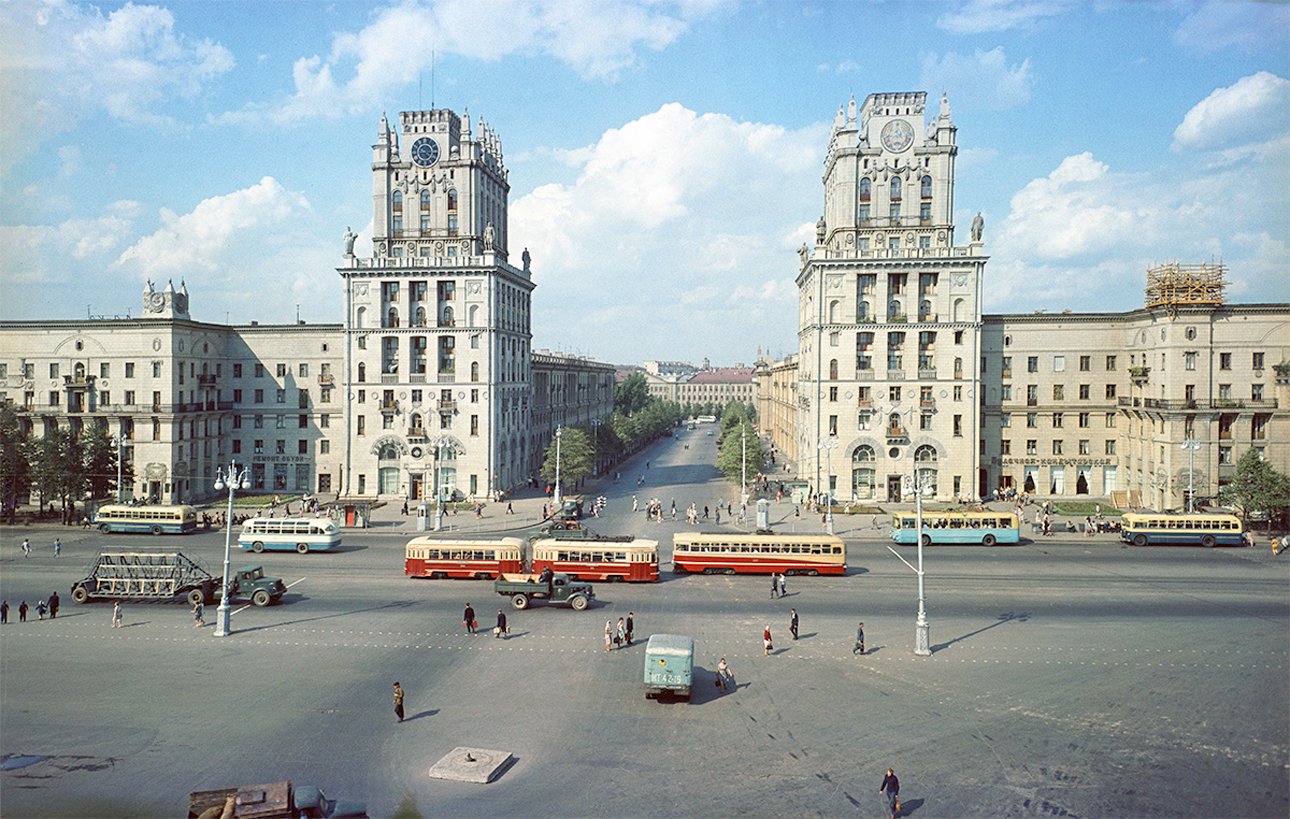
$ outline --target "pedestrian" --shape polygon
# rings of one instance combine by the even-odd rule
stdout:
[[[798,615],[795,608],[790,608],[790,620],[789,629],[792,635],[792,638],[795,642],[798,638],[798,630],[799,622]]]
[[[626,630],[625,633],[626,644],[630,647],[633,643],[634,623],[634,613],[629,611],[625,623]]]
[[[393,683],[393,695],[394,711],[400,724],[404,719],[404,701],[405,693],[398,681]]]
[[[24,599],[20,604],[18,611],[19,611],[19,622],[22,623],[27,621],[28,605]]]
[[[890,814],[893,819],[899,815],[901,808],[898,796],[899,792],[899,781],[895,774],[893,769],[889,768],[882,782],[879,792],[881,794],[885,794],[887,801]]]
[[[767,624],[764,629],[763,635],[764,651],[765,656],[770,656],[771,651],[773,650],[772,638],[769,625]]]
[[[638,500],[637,496],[633,494],[632,499],[632,511],[635,512],[639,511]]]
[[[703,514],[703,520],[709,520],[709,506],[705,504]]]
[[[62,547],[60,538],[56,538],[54,545],[54,555],[56,558],[61,556]]]
[[[515,514],[512,506],[512,502],[508,500],[506,508],[506,514]]]
[[[779,573],[779,593],[780,597],[787,596],[786,583],[786,577],[784,573]]]
[[[7,624],[8,620],[8,614],[9,606],[6,599],[5,601],[0,601],[0,624]]]
[[[51,620],[55,619],[60,605],[60,601],[57,592],[51,594],[48,600],[48,604],[51,616]]]
[[[865,647],[864,624],[861,620],[857,626],[855,644],[853,648],[853,655],[857,653],[861,655],[865,655]]]
[[[621,647],[625,640],[625,623],[624,618],[620,617],[617,622],[613,639],[615,647]]]
[[[469,634],[475,634],[477,625],[475,611],[469,602],[467,602],[463,612],[463,625]]]
[[[114,604],[111,623],[112,623],[112,628],[119,628],[122,626],[123,614],[121,601],[117,600]]]
[[[402,504],[401,515],[406,517],[409,513],[409,508],[408,503],[405,499]]]
[[[775,599],[778,595],[779,584],[778,581],[778,574],[771,572],[771,584],[770,595],[771,599]]]
[[[723,690],[727,690],[727,685],[728,681],[732,681],[732,674],[725,658],[723,656],[718,663],[716,674],[716,685]]]
[[[43,621],[45,613],[47,608],[44,600],[38,600],[36,605],[36,609],[38,616],[39,620]]]
[[[30,546],[29,539],[24,538],[21,545],[21,548],[24,558],[30,558]]]
[[[193,608],[194,620],[194,627],[199,628],[204,627],[204,603],[200,600],[195,603]]]
[[[604,631],[605,650],[608,652],[612,650],[613,628],[612,621],[607,619]]]
[[[509,632],[506,615],[500,607],[497,611],[497,617],[494,632],[495,638],[500,638],[505,639]]]

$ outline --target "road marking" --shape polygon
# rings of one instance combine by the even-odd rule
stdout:
[[[285,585],[288,589],[297,584],[304,581],[307,578],[303,577],[298,580]]]
[[[241,613],[252,607],[248,603],[248,605],[244,605],[230,613],[230,616]]]

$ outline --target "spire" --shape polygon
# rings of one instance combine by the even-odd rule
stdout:
[[[939,108],[938,119],[947,122],[951,119],[951,109],[948,100],[947,92],[943,92],[941,99]]]
[[[173,281],[169,279],[167,285],[163,292],[173,294],[174,292]]]
[[[471,128],[470,117],[468,108],[464,108],[463,112],[461,130],[466,141],[471,141]]]
[[[186,288],[186,282],[181,277],[181,286],[179,292],[184,295],[188,295],[188,292]]]
[[[378,138],[384,141],[388,139],[389,129],[388,121],[385,113],[383,112],[381,117],[379,130],[378,133]]]
[[[842,129],[844,122],[844,113],[843,106],[840,104],[837,111],[833,125],[833,130],[836,131]]]
[[[854,95],[851,95],[847,108],[847,124],[855,124],[857,113]]]

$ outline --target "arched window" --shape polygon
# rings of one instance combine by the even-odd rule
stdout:
[[[837,322],[837,311],[839,304],[838,300],[834,300],[829,303],[828,316],[828,320],[831,324]]]
[[[423,189],[420,194],[420,232],[423,234],[429,233],[431,228],[431,197],[429,189]]]
[[[443,309],[443,322],[442,326],[450,327],[454,326],[454,314],[452,306],[445,306]]]
[[[857,321],[869,321],[871,318],[871,306],[867,300],[862,300],[857,303]]]
[[[471,362],[470,379],[473,382],[478,382],[479,380],[480,367],[478,362]]]
[[[854,451],[852,462],[852,494],[854,499],[872,499],[875,495],[875,454],[873,448],[863,444]]]
[[[393,307],[390,307],[387,314],[387,327],[395,328],[399,326],[399,317],[397,308]]]
[[[458,232],[458,199],[456,189],[450,189],[447,193],[447,225],[450,236],[456,236]]]
[[[931,300],[924,300],[920,302],[919,313],[919,321],[926,321],[933,320],[932,305]]]
[[[893,202],[897,202],[901,201],[902,195],[902,186],[900,177],[896,177],[891,180],[890,187],[890,200]]]
[[[962,298],[954,299],[952,310],[952,320],[956,322],[963,321],[962,310],[963,312],[964,301]]]
[[[888,435],[899,435],[903,433],[903,429],[900,422],[900,416],[898,412],[893,412],[889,414],[888,431]]]
[[[903,318],[901,310],[901,302],[897,299],[893,299],[889,302],[888,319],[893,320]]]
[[[920,185],[920,196],[924,199],[929,199],[932,195],[932,178],[928,175],[926,175],[921,178]]]
[[[397,190],[393,192],[391,199],[391,213],[392,221],[391,228],[393,236],[400,236],[403,231],[403,196],[401,191]]]
[[[829,363],[829,380],[838,380],[838,359],[831,359]]]
[[[426,312],[424,306],[417,306],[415,313],[415,326],[422,327],[426,326]]]
[[[410,423],[411,431],[415,434],[419,434],[423,432],[423,425],[422,416],[418,413],[413,413],[410,417]]]
[[[915,479],[918,485],[924,487],[925,497],[937,494],[937,466],[938,456],[935,448],[929,445],[921,445],[914,452],[915,468]]]
[[[478,314],[478,305],[472,305],[468,311],[468,326],[473,327],[477,326]]]
[[[364,362],[360,362],[358,365],[358,370],[357,381],[360,383],[364,383],[366,379],[366,367]]]
[[[866,177],[860,180],[859,187],[859,202],[869,202],[871,198],[871,180]]]
[[[457,209],[457,193],[455,189],[449,189],[447,193],[447,210],[455,212]]]
[[[355,328],[363,328],[365,323],[367,310],[366,307],[360,307],[356,309],[355,320]]]
[[[963,359],[960,357],[955,357],[953,362],[954,372],[954,377],[957,379],[963,377]]]

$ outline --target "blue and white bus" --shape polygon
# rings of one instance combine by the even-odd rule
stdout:
[[[989,546],[1000,544],[1015,544],[1019,542],[1019,520],[1014,512],[969,512],[925,511],[923,515],[923,545],[942,544],[978,544]],[[917,536],[917,522],[915,512],[894,514],[890,538],[898,544],[915,544]]]
[[[1226,514],[1168,514],[1145,512],[1136,513],[1130,512],[1121,516],[1121,540],[1136,546],[1145,546],[1151,544],[1182,544],[1201,545],[1207,547],[1244,545],[1244,531],[1242,522],[1237,516]]]
[[[312,551],[326,551],[340,544],[341,536],[338,528],[332,520],[326,517],[293,517],[279,518],[257,517],[248,520],[243,524],[238,541],[241,548],[259,553],[266,550],[293,550],[302,554]]]
[[[154,535],[167,534],[187,534],[197,529],[197,515],[194,507],[187,505],[130,505],[108,504],[100,507],[95,514],[94,523],[103,534],[118,532],[146,532]]]

